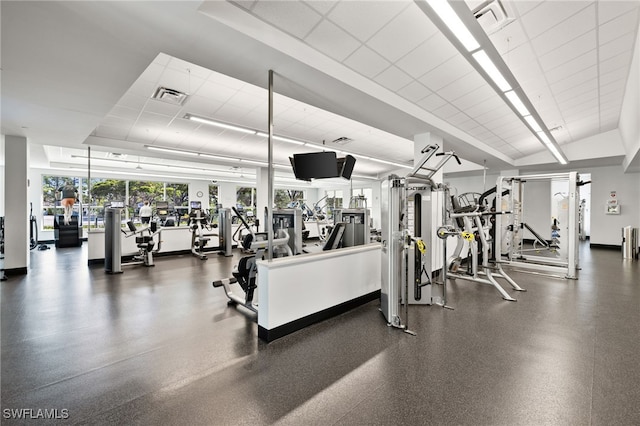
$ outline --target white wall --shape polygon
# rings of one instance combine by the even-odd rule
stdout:
[[[626,153],[625,168],[640,151],[640,48],[640,32],[638,30],[632,62],[623,100],[619,124],[619,129]]]
[[[4,206],[5,202],[4,185],[4,166],[0,166],[0,216],[4,216],[4,212],[5,210]]]
[[[591,174],[591,231],[590,242],[594,244],[621,245],[621,229],[626,226],[640,227],[640,173],[624,173],[622,167],[618,166],[600,167],[588,169]],[[605,215],[605,207],[611,191],[616,191],[618,201],[621,206],[621,215]]]
[[[551,202],[552,204],[552,189],[551,180],[545,180],[541,181],[528,181],[523,186],[523,222],[526,223],[545,239],[551,239],[552,211]],[[533,239],[534,237],[527,229],[523,235],[523,239]]]

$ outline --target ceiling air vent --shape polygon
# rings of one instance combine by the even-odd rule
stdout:
[[[491,0],[484,2],[472,10],[473,13],[478,22],[487,34],[492,34],[498,31],[510,23],[514,21],[513,14],[509,7],[504,4],[499,0]]]
[[[175,105],[182,106],[186,100],[188,96],[186,93],[177,90],[164,87],[158,87],[154,94],[153,94],[152,98],[160,101]]]
[[[336,139],[331,142],[340,145],[345,145],[353,141],[353,139],[346,137],[340,137]]]

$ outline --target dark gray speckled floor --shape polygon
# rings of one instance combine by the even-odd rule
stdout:
[[[386,327],[375,302],[268,344],[258,343],[256,324],[233,308],[228,308],[223,290],[211,288],[211,280],[229,275],[233,260],[215,256],[204,262],[189,256],[157,259],[155,268],[129,268],[120,276],[105,275],[101,268],[87,268],[85,249],[61,249],[32,253],[31,269],[26,277],[15,277],[1,284],[2,334],[2,408],[67,409],[70,417],[61,423],[79,424],[204,425],[261,424],[310,425],[640,425],[640,262],[622,261],[619,252],[583,248],[583,269],[577,282],[519,273],[511,274],[528,292],[514,294],[519,302],[505,302],[491,287],[460,281],[450,285],[449,301],[454,312],[435,307],[411,307],[411,322],[417,338]]]

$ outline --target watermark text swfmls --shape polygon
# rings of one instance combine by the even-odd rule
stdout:
[[[69,410],[65,408],[61,409],[44,409],[22,408],[13,409],[5,408],[2,413],[4,419],[52,419],[63,420],[69,418]]]

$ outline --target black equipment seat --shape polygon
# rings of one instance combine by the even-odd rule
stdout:
[[[155,246],[155,242],[152,236],[141,235],[135,237],[136,246],[141,249],[147,251],[152,251],[154,246]],[[132,221],[127,221],[127,225],[130,231],[134,233],[139,233],[135,225]]]

